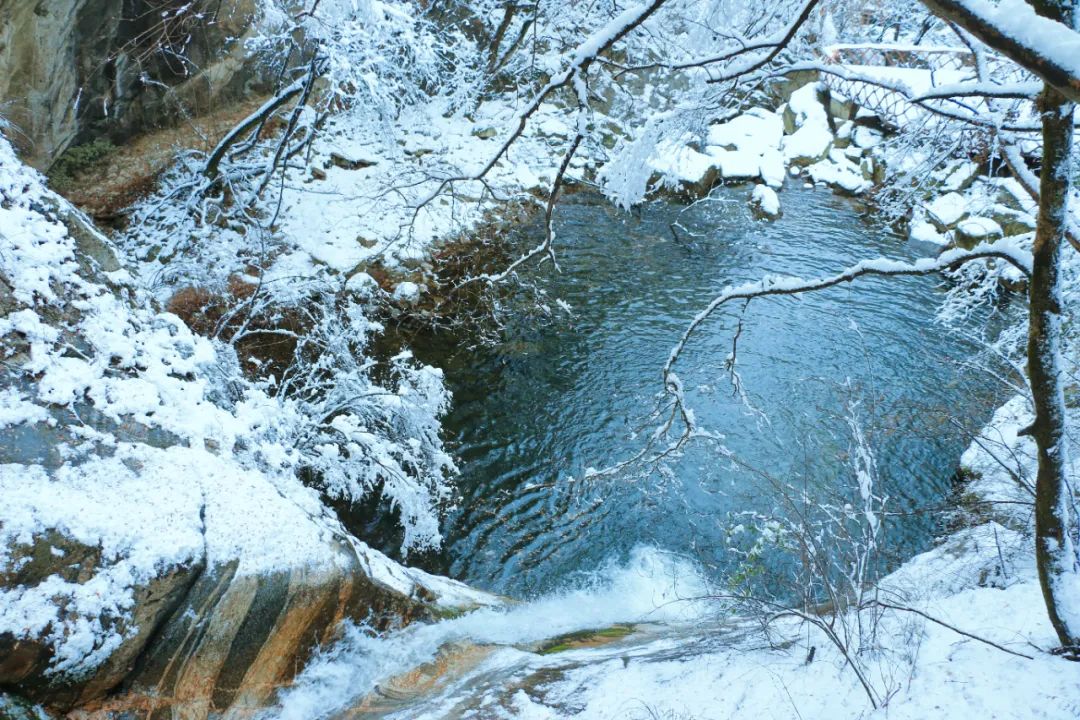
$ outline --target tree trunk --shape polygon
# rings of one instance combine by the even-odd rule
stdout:
[[[1030,284],[1030,314],[1028,344],[1028,370],[1036,418],[1030,430],[1038,450],[1035,512],[1036,558],[1040,582],[1050,619],[1062,645],[1068,648],[1080,647],[1080,617],[1074,609],[1080,608],[1077,558],[1074,534],[1073,499],[1068,477],[1069,451],[1065,428],[1065,409],[1061,359],[1061,328],[1063,317],[1061,293],[1061,268],[1068,204],[1070,161],[1073,138],[1072,120],[1074,105],[1047,83],[1040,98],[1043,129],[1043,161],[1040,184],[1039,210],[1033,250],[1033,271]],[[1034,3],[1039,13],[1073,25],[1072,2],[1045,0]]]

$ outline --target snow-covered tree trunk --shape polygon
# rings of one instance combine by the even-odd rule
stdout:
[[[1072,648],[1080,647],[1080,598],[1075,596],[1080,587],[1074,534],[1076,526],[1068,475],[1069,453],[1065,424],[1064,382],[1061,355],[1061,328],[1064,310],[1061,297],[1061,266],[1068,206],[1070,160],[1073,140],[1073,117],[1075,105],[1047,83],[1040,99],[1044,143],[1038,218],[1033,250],[1033,271],[1030,284],[1030,312],[1028,346],[1028,369],[1035,412],[1031,433],[1038,450],[1035,521],[1036,529],[1036,557],[1041,585],[1051,621],[1063,645]],[[1075,10],[1073,0],[1045,0],[1035,4],[1040,13],[1073,26]]]
[[[1080,76],[1073,69],[1071,51],[1080,39],[1077,35],[1077,0],[1037,0],[1000,6],[985,0],[922,0],[924,5],[947,21],[951,21],[1045,80],[1039,100],[1044,145],[1039,193],[1039,206],[1030,281],[1030,312],[1028,346],[1028,371],[1036,419],[1028,431],[1036,442],[1038,457],[1036,488],[1036,558],[1041,585],[1051,622],[1064,648],[1075,654],[1080,648],[1080,570],[1077,552],[1077,519],[1068,475],[1069,451],[1067,442],[1061,341],[1063,314],[1061,267],[1068,224],[1068,205],[1075,99],[1080,98]]]

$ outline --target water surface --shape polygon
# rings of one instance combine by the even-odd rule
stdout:
[[[808,296],[762,299],[718,313],[691,342],[678,369],[701,427],[724,434],[723,445],[745,465],[733,464],[710,444],[697,445],[663,474],[586,478],[586,468],[607,466],[635,454],[657,422],[648,416],[660,387],[660,367],[690,319],[724,286],[771,274],[828,275],[859,259],[886,255],[907,260],[934,252],[934,248],[914,245],[865,215],[861,206],[825,190],[787,189],[781,194],[784,216],[776,222],[754,221],[746,205],[749,189],[732,187],[692,207],[657,202],[628,214],[579,195],[563,202],[556,216],[560,273],[540,271],[539,282],[550,298],[568,302],[574,316],[545,326],[523,319],[510,325],[505,343],[490,349],[428,353],[423,360],[444,366],[456,401],[445,426],[461,466],[456,507],[445,520],[443,551],[424,563],[431,569],[504,594],[532,596],[574,583],[576,577],[645,545],[692,558],[719,579],[742,559],[728,550],[732,530],[748,512],[775,513],[784,505],[764,473],[818,503],[857,500],[851,465],[853,441],[849,419],[854,415],[877,455],[877,495],[889,495],[884,560],[902,559],[928,546],[940,517],[929,510],[945,503],[959,454],[1002,396],[984,375],[963,366],[978,347],[934,320],[943,292],[940,278],[869,279]],[[737,367],[756,414],[735,394],[725,365],[741,314]]]

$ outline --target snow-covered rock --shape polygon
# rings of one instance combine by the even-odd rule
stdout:
[[[925,211],[919,207],[914,213],[909,225],[909,238],[914,241],[930,243],[943,246],[947,244],[949,240],[943,233],[939,232],[935,225],[927,220]]]
[[[780,116],[759,108],[753,108],[727,122],[711,125],[707,134],[707,145],[730,150],[747,150],[760,152],[767,148],[776,148],[780,146],[784,133],[783,122]]]
[[[950,164],[945,168],[944,177],[940,189],[945,192],[961,192],[969,188],[979,175],[980,171],[979,165],[969,160],[960,160]]]
[[[822,126],[807,124],[793,134],[786,137],[783,144],[783,152],[785,161],[793,165],[805,166],[815,163],[826,156],[831,146],[833,137],[827,126]]]
[[[1005,236],[1019,235],[1034,231],[1036,227],[1036,219],[1029,213],[1009,207],[996,202],[987,212],[988,216],[1000,225]]]
[[[819,83],[810,83],[794,91],[791,95],[783,111],[788,134],[792,134],[807,125],[822,126],[829,127],[827,109],[822,103],[823,86]]]
[[[1003,237],[1004,233],[1000,225],[991,218],[980,216],[971,216],[958,223],[954,231],[954,239],[957,245],[964,247],[973,247],[979,243],[991,241]]]
[[[668,187],[678,187],[686,189],[693,193],[702,194],[708,191],[715,183],[719,173],[715,157],[698,151],[684,144],[669,142],[661,145],[657,150],[650,163],[651,167],[659,176],[661,182]]]
[[[834,141],[834,146],[842,149],[850,146],[855,126],[852,121],[846,121],[839,125],[836,130]]]
[[[938,197],[923,206],[927,217],[942,233],[952,228],[968,214],[968,203],[966,199],[957,193],[953,192]]]
[[[807,171],[812,179],[816,182],[827,184],[848,194],[857,195],[866,191],[871,187],[871,183],[865,178],[859,166],[848,159],[841,153],[836,156],[809,166]]]
[[[414,282],[408,281],[404,281],[397,284],[393,292],[393,298],[398,301],[404,303],[414,303],[419,300],[423,290],[422,286]]]
[[[780,201],[776,192],[770,186],[759,184],[754,187],[751,195],[750,202],[752,209],[757,216],[770,219],[774,219],[780,217],[781,213]]]
[[[711,125],[708,131],[706,152],[715,158],[721,175],[724,179],[745,180],[760,178],[772,187],[781,187],[784,175],[784,158],[780,150],[784,137],[783,121],[779,115],[760,108],[753,108],[727,122]]]
[[[787,174],[783,154],[779,149],[770,149],[761,155],[760,164],[760,174],[763,181],[770,187],[777,189],[782,187]]]
[[[721,177],[726,180],[747,180],[756,178],[761,175],[762,163],[761,155],[751,150],[734,150],[714,149],[710,148],[710,155]]]
[[[882,133],[875,129],[863,126],[856,126],[851,136],[854,145],[860,148],[867,149],[872,149],[881,143],[883,139]]]
[[[384,612],[391,621],[424,615],[440,597],[482,602],[483,595],[402,567],[352,537],[324,503],[318,489],[305,485],[297,475],[298,446],[288,438],[300,408],[243,381],[235,354],[192,332],[176,314],[161,312],[117,262],[109,242],[79,213],[45,187],[40,175],[19,163],[7,142],[0,140],[0,353],[0,424],[0,682],[61,709],[99,699],[123,682],[134,703],[146,693],[168,698],[171,710],[188,717],[204,717],[210,705],[242,712],[264,702],[274,688],[288,681],[317,644],[331,636],[339,620]]]
[[[794,92],[789,100],[785,111],[786,125],[794,130],[784,138],[782,148],[785,161],[790,164],[805,166],[815,163],[826,156],[833,140],[828,114],[820,99],[820,86],[816,83],[811,83]]]

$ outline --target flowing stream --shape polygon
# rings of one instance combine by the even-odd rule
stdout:
[[[746,188],[718,189],[709,201],[688,207],[660,202],[626,214],[588,196],[573,196],[562,204],[557,221],[558,272],[541,272],[541,286],[552,300],[568,302],[573,315],[546,327],[524,320],[510,326],[506,343],[479,352],[444,349],[423,359],[446,368],[455,403],[446,425],[461,461],[460,498],[445,524],[445,550],[425,564],[432,570],[517,598],[551,592],[607,561],[626,558],[636,546],[650,546],[690,557],[718,577],[741,559],[727,550],[747,511],[774,515],[782,505],[776,482],[817,502],[858,502],[851,460],[854,421],[877,457],[876,495],[886,496],[888,555],[901,560],[927,547],[935,528],[935,515],[924,511],[945,503],[959,455],[1003,395],[987,376],[964,365],[979,347],[934,319],[944,292],[940,277],[869,279],[806,296],[756,300],[718,313],[698,332],[677,368],[701,428],[724,435],[721,445],[739,460],[739,466],[724,459],[717,443],[700,443],[672,466],[670,475],[586,478],[587,467],[602,468],[634,455],[660,421],[649,416],[661,387],[660,367],[689,321],[722,287],[776,273],[809,277],[831,274],[860,259],[885,255],[908,260],[937,250],[912,244],[862,214],[860,206],[827,190],[789,189],[782,194],[784,216],[776,222],[754,221],[745,202]],[[736,366],[751,407],[736,395],[725,364],[741,317]],[[970,330],[980,332],[986,318],[978,318]]]
[[[663,473],[589,477],[585,471],[632,457],[658,422],[649,415],[660,387],[660,367],[690,319],[724,286],[774,273],[815,276],[833,273],[859,259],[884,255],[907,260],[935,252],[933,247],[915,246],[862,214],[859,205],[824,190],[788,189],[782,196],[785,216],[776,222],[756,221],[746,207],[746,188],[733,188],[690,207],[656,202],[628,215],[586,196],[572,196],[558,209],[559,274],[547,269],[538,278],[554,309],[556,298],[569,304],[573,315],[546,325],[522,319],[508,328],[505,343],[481,350],[428,346],[421,359],[445,367],[456,401],[445,425],[461,462],[458,503],[445,522],[443,551],[421,560],[426,568],[525,601],[376,637],[358,627],[311,663],[271,715],[282,718],[381,716],[405,718],[467,716],[488,702],[502,702],[531,678],[551,678],[560,664],[605,657],[603,648],[558,656],[525,652],[547,637],[619,623],[647,623],[632,644],[610,652],[688,656],[711,643],[738,643],[738,629],[712,617],[708,603],[687,602],[741,569],[745,529],[783,511],[783,491],[814,507],[860,503],[853,463],[861,433],[875,460],[873,495],[886,498],[880,572],[930,545],[949,492],[959,455],[1005,394],[968,362],[980,347],[966,336],[986,332],[988,317],[973,318],[967,331],[934,321],[944,291],[939,278],[870,279],[799,298],[761,299],[717,314],[694,339],[678,368],[700,427],[724,435],[721,441],[697,443]],[[726,364],[741,315],[737,365],[749,404],[734,394]],[[422,665],[444,679],[427,684]],[[783,593],[784,565],[772,568]]]

